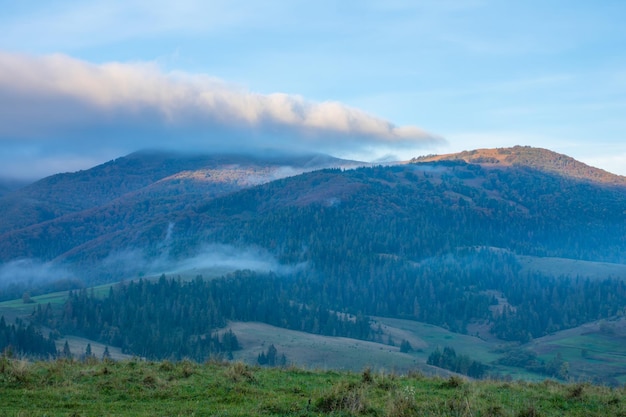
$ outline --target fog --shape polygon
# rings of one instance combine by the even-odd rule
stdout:
[[[168,264],[169,269],[162,272],[168,274],[183,273],[198,272],[216,270],[224,270],[230,272],[238,270],[249,270],[259,272],[272,272],[283,275],[288,274],[306,267],[306,263],[302,263],[295,265],[288,265],[282,264],[272,255],[264,249],[257,247],[237,248],[233,246],[220,244],[211,244],[203,247],[195,256],[179,261]]]
[[[76,277],[66,267],[49,262],[44,262],[34,259],[20,259],[0,264],[0,289],[6,288],[12,285],[16,285],[22,287],[34,287],[60,280],[73,279]]]
[[[286,265],[279,262],[274,255],[262,248],[249,246],[244,248],[221,244],[208,244],[203,246],[192,255],[182,259],[174,259],[168,254],[167,238],[158,246],[162,251],[158,256],[150,256],[142,249],[130,249],[114,252],[104,259],[99,268],[122,279],[129,279],[141,276],[153,276],[162,274],[171,275],[202,275],[208,277],[221,276],[239,270],[249,270],[264,273],[272,272],[281,275],[289,274],[307,268],[307,263],[301,263],[294,265]]]

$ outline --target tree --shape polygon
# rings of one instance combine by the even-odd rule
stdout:
[[[277,350],[273,344],[271,344],[268,348],[266,355],[267,359],[267,364],[270,366],[275,366],[277,363]]]
[[[400,345],[400,352],[405,353],[411,352],[413,349],[410,343],[405,339],[403,339]]]
[[[63,357],[64,357],[68,359],[72,357],[72,355],[67,339],[64,344],[62,353]]]
[[[286,366],[287,362],[287,356],[283,353],[279,355],[277,350],[275,346],[271,344],[266,351],[259,354],[257,358],[257,362],[261,365],[276,366]]]
[[[35,301],[31,299],[29,292],[24,292],[22,296],[22,300],[24,304],[28,304],[35,303]]]
[[[237,338],[232,329],[230,329],[222,335],[222,342],[223,350],[230,352],[235,351],[240,349],[239,343]]]
[[[103,360],[107,359],[111,359],[111,356],[109,351],[108,346],[105,346],[105,348],[103,352],[102,357]]]

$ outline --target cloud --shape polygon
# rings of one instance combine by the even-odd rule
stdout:
[[[77,152],[84,154],[117,150],[130,151],[145,147],[184,148],[203,150],[233,150],[271,148],[299,151],[315,151],[333,153],[368,151],[377,148],[418,148],[439,143],[444,139],[413,126],[400,126],[337,102],[311,102],[300,96],[279,93],[266,95],[253,92],[206,75],[177,72],[164,73],[153,63],[117,63],[93,64],[63,55],[31,56],[0,52],[0,107],[7,110],[0,113],[0,147],[47,157],[50,153]]]

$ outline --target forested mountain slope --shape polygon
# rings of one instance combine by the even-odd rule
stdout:
[[[284,155],[269,153],[263,155],[225,154],[200,155],[158,151],[140,151],[79,172],[56,174],[14,191],[0,193],[0,210],[3,214],[3,220],[0,224],[0,234],[45,222],[69,214],[102,206],[149,187],[139,198],[145,200],[193,191],[201,193],[208,192],[216,193],[229,192],[289,175],[326,167],[359,165],[352,161],[345,161],[323,155]]]
[[[621,263],[626,260],[626,187],[605,186],[524,167],[512,166],[497,167],[454,161],[443,161],[345,170],[335,169],[312,172],[233,192],[251,183],[240,184],[243,169],[195,171],[190,177],[202,172],[210,181],[195,178],[188,187],[183,174],[123,196],[106,204],[0,235],[0,255],[3,262],[24,256],[45,260],[98,261],[114,250],[139,249],[155,256],[189,257],[205,243],[225,243],[237,245],[256,245],[265,248],[284,262],[314,261],[322,264],[357,256],[393,256],[418,262],[462,247],[481,246],[505,248],[517,254],[560,257]]]
[[[494,168],[460,162],[438,162],[386,167],[363,168],[349,171],[325,170],[273,182],[196,205],[192,211],[174,213],[154,221],[134,243],[140,245],[163,238],[164,222],[173,223],[173,247],[184,252],[198,243],[208,241],[253,243],[268,248],[286,260],[316,260],[331,256],[339,258],[386,255],[420,261],[461,247],[482,246],[505,248],[519,254],[624,262],[626,252],[626,188],[604,187],[526,168]]]

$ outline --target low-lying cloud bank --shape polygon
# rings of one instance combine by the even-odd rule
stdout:
[[[281,275],[286,275],[309,267],[307,263],[301,263],[290,265],[280,263],[275,256],[264,249],[259,247],[236,247],[224,244],[206,244],[200,248],[192,255],[183,259],[170,259],[168,250],[164,250],[161,255],[154,257],[147,256],[142,249],[128,249],[112,253],[98,266],[98,270],[103,270],[120,279],[136,277],[140,275],[153,276],[162,274],[171,275],[181,274],[187,276],[204,275],[208,277],[214,277],[240,270],[249,270],[264,273],[272,272]]]
[[[22,286],[26,288],[30,288],[51,283],[55,281],[75,279],[74,275],[62,266],[57,265],[50,262],[44,262],[33,259],[18,259],[4,264],[0,264],[0,291],[12,285]]]
[[[129,151],[147,147],[207,150],[249,150],[271,148],[298,151],[312,151],[332,153],[356,153],[379,148],[389,149],[418,148],[439,143],[444,139],[414,126],[400,126],[337,102],[311,102],[299,96],[283,94],[257,94],[205,75],[161,71],[156,65],[149,63],[117,63],[93,64],[63,55],[31,56],[0,52],[0,106],[7,111],[0,112],[0,147],[13,149],[12,154],[46,155],[54,150],[56,154],[118,149]]]

